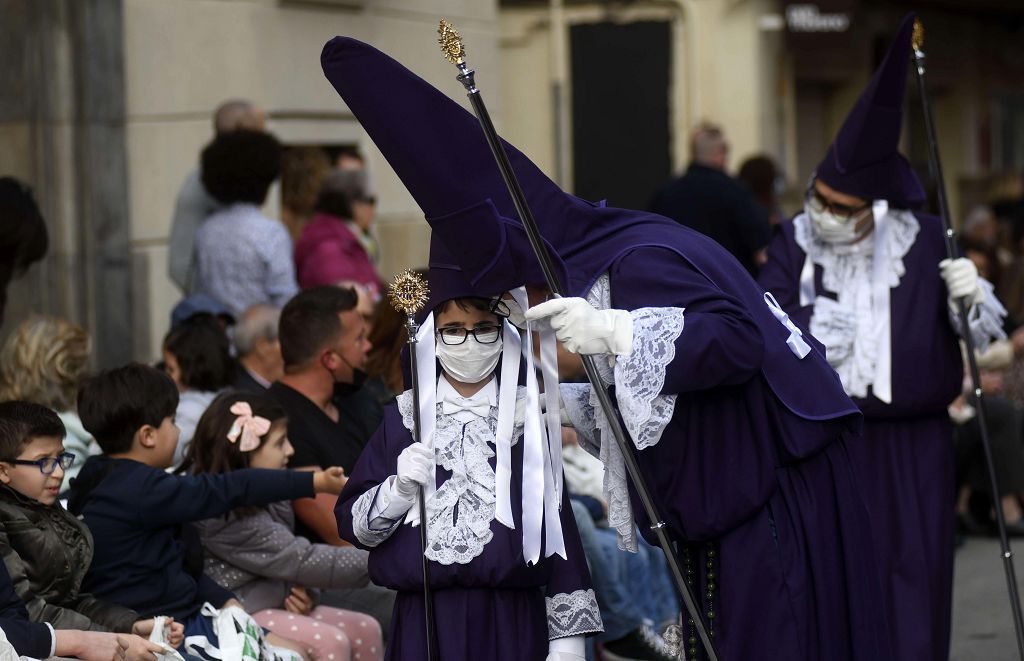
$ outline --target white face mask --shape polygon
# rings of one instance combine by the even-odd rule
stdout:
[[[867,235],[873,228],[873,223],[865,223],[863,228],[858,232],[857,223],[850,220],[843,220],[839,218],[829,210],[819,212],[807,207],[806,212],[812,223],[815,233],[822,241],[832,244],[852,244]]]
[[[435,349],[436,355],[444,371],[460,382],[468,384],[478,383],[488,377],[495,369],[502,352],[503,343],[501,338],[490,344],[482,344],[473,337],[467,337],[463,344],[453,345],[444,344],[440,339],[436,340]]]

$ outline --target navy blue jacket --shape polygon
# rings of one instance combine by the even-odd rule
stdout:
[[[89,458],[70,490],[69,509],[84,519],[95,539],[95,554],[82,588],[104,600],[134,609],[143,617],[165,614],[181,620],[193,614],[208,600],[218,608],[232,595],[201,574],[195,576],[185,568],[185,554],[180,533],[181,525],[222,515],[240,506],[255,505],[314,496],[313,473],[250,469],[214,475],[180,476],[127,459],[113,459],[102,455]]]
[[[49,627],[44,624],[31,622],[24,603],[15,592],[11,578],[4,563],[0,561],[0,628],[19,655],[45,660],[50,655],[53,638]]]

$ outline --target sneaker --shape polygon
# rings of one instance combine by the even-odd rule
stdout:
[[[604,661],[676,661],[677,657],[673,655],[663,638],[655,631],[651,625],[646,622],[622,638],[605,643],[602,648],[601,657]]]

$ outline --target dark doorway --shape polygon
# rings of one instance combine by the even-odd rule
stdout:
[[[606,22],[573,25],[571,32],[574,193],[589,200],[607,199],[611,206],[642,209],[647,207],[652,195],[671,175],[669,120],[670,48],[670,23],[652,21],[621,24]]]

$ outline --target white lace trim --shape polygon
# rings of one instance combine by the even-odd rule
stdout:
[[[887,215],[888,229],[886,233],[888,262],[876,270],[874,260],[876,248],[872,237],[851,246],[839,246],[824,242],[816,236],[807,214],[799,214],[793,221],[795,241],[815,263],[823,268],[823,288],[838,295],[838,301],[819,296],[815,298],[810,325],[810,332],[827,347],[826,355],[829,362],[837,371],[848,394],[855,397],[866,397],[868,388],[874,383],[880,349],[878,339],[884,335],[878,331],[879,324],[890,324],[890,318],[876,319],[873,297],[874,277],[879,276],[882,284],[895,288],[906,271],[903,259],[913,244],[920,229],[919,221],[909,211],[889,210]]]
[[[369,514],[381,486],[379,485],[373,489],[366,492],[357,498],[352,507],[353,529],[358,540],[367,547],[375,547],[387,539],[393,534],[401,520],[397,520],[388,528],[380,530],[374,530],[369,527]]]
[[[495,490],[495,473],[489,461],[495,454],[492,444],[495,438],[498,408],[492,405],[487,418],[476,418],[466,423],[442,412],[442,404],[438,402],[436,424],[433,438],[436,464],[453,473],[426,503],[428,523],[428,546],[425,555],[430,559],[444,565],[466,564],[481,554],[485,545],[492,539],[491,523],[495,518],[496,501]],[[408,391],[396,398],[404,425],[411,431],[413,427],[412,392]],[[512,445],[516,443],[522,432],[522,425],[517,425],[513,434]]]
[[[549,640],[571,636],[602,632],[603,624],[595,594],[592,589],[582,589],[569,593],[559,593],[546,599]]]
[[[675,343],[684,328],[684,311],[680,308],[641,308],[630,313],[633,320],[633,346],[630,353],[613,362],[597,360],[598,370],[605,383],[615,383],[617,401],[626,429],[637,448],[642,450],[656,445],[674,412],[676,395],[661,395],[666,368],[675,357]],[[617,531],[619,548],[633,552],[637,550],[636,530],[629,497],[625,462],[594,392],[586,387],[563,389],[566,406],[586,449],[605,464],[604,491],[608,507],[608,525]],[[587,301],[597,309],[609,309],[611,305],[610,277],[606,272],[598,278],[587,295]]]

